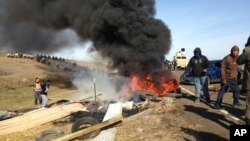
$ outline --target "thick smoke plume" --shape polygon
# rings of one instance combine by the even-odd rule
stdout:
[[[112,67],[119,70],[122,75],[128,76],[132,74],[136,74],[144,77],[148,74],[152,74],[155,80],[159,77],[159,73],[165,59],[164,55],[169,51],[171,42],[171,36],[170,31],[163,22],[154,18],[155,10],[155,0],[2,0],[1,3],[3,10],[0,11],[0,17],[2,22],[0,24],[0,40],[3,40],[9,44],[11,43],[16,50],[28,50],[28,48],[33,48],[30,50],[53,51],[61,49],[61,46],[70,42],[70,40],[59,40],[57,44],[52,43],[56,34],[60,31],[67,29],[71,29],[75,31],[79,37],[81,41],[90,40],[93,42],[94,47],[102,56],[111,60],[110,65]],[[19,39],[18,33],[22,35],[22,39]]]

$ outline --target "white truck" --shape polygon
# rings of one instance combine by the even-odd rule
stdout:
[[[174,57],[174,58],[176,61],[177,68],[184,69],[185,69],[186,65],[187,67],[188,60],[186,55],[185,54],[185,49],[183,48],[182,47],[181,51],[177,52],[176,53]]]

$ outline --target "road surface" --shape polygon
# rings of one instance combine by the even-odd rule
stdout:
[[[241,107],[236,107],[238,108],[232,106],[233,102],[232,92],[225,93],[222,106],[225,108],[221,110],[215,109],[214,110],[213,105],[216,100],[218,92],[210,91],[210,94],[212,103],[208,104],[203,102],[198,103],[194,103],[194,85],[180,85],[184,94],[185,95],[181,98],[174,100],[175,105],[180,107],[184,112],[184,118],[193,125],[194,129],[188,128],[182,130],[191,135],[195,135],[195,140],[187,135],[187,140],[192,140],[215,141],[224,141],[229,140],[229,136],[230,134],[229,129],[230,125],[235,124],[244,124],[245,108],[245,96],[243,95],[240,96],[240,102],[244,105]],[[174,71],[173,73],[179,78],[180,74],[184,71]]]

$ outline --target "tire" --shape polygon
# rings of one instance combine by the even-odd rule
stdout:
[[[63,99],[56,102],[57,105],[61,105],[65,104],[70,103],[70,100],[65,100]]]
[[[153,94],[151,93],[145,93],[140,95],[142,100],[146,101],[148,99],[153,99],[157,97]]]
[[[91,117],[91,113],[86,111],[79,111],[71,114],[72,116],[72,120],[75,121],[76,121],[81,118],[86,117]]]
[[[99,123],[98,120],[92,117],[83,117],[79,119],[73,123],[71,130],[72,133],[78,131],[82,129],[87,128],[98,123]],[[101,130],[99,129],[100,130],[96,130],[90,133],[83,135],[79,137],[77,138],[81,140],[82,140],[95,137],[96,136],[99,134]]]
[[[0,112],[0,121],[3,120],[4,120],[11,117],[11,113],[6,111],[2,112]]]
[[[50,141],[59,137],[60,137],[64,135],[64,132],[60,130],[47,130],[45,131],[44,131],[38,134],[35,139],[37,141]]]
[[[97,101],[93,101],[87,104],[87,110],[90,112],[94,112],[98,111],[98,109],[100,105]]]

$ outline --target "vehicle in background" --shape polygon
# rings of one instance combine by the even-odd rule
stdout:
[[[209,84],[213,83],[217,83],[221,82],[221,61],[223,60],[212,60],[210,61],[209,62],[209,66],[207,71],[208,81]],[[185,84],[194,84],[194,79],[190,72],[191,72],[191,70],[190,71],[186,76],[185,76],[184,72],[180,77],[180,83]]]
[[[175,58],[177,65],[176,63],[177,67],[177,68],[181,69],[185,69],[185,67],[186,67],[188,62],[187,57],[185,53],[185,48],[182,48],[181,51],[177,52],[176,53],[174,57],[174,60]]]

